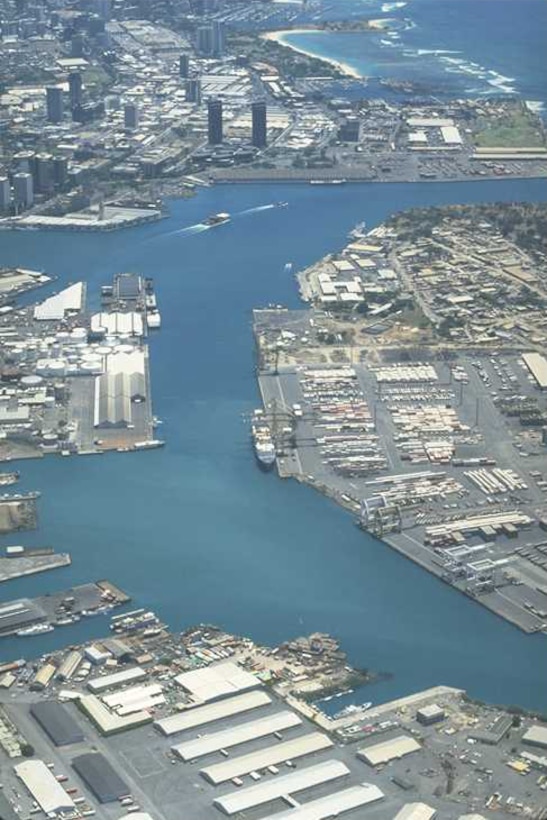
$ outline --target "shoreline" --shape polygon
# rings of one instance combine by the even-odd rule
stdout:
[[[276,31],[266,32],[260,35],[261,39],[267,40],[306,56],[331,65],[343,74],[354,79],[366,79],[365,75],[363,75],[350,65],[332,58],[317,54],[311,51],[286,42],[285,37],[291,34],[324,34],[325,32],[320,29],[302,29],[291,29]]]

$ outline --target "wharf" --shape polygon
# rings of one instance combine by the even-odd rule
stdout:
[[[0,534],[4,534],[15,531],[36,529],[37,523],[36,501],[40,494],[36,493],[26,493],[28,494],[6,495],[0,496]]]
[[[0,557],[0,583],[6,581],[51,570],[71,565],[71,557],[69,553],[49,554],[36,554],[28,553],[17,557]]]
[[[164,215],[161,210],[154,208],[135,208],[112,206],[105,206],[102,210],[97,206],[93,206],[85,211],[70,213],[63,216],[53,216],[38,214],[30,214],[25,216],[12,218],[4,221],[3,226],[20,230],[62,230],[85,231],[109,231],[121,228],[132,227],[161,219]]]

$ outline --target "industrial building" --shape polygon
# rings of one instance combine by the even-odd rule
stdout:
[[[345,764],[337,760],[330,760],[311,767],[236,791],[215,798],[214,805],[230,816],[240,812],[244,812],[282,797],[287,797],[307,789],[337,780],[349,775],[350,771]]]
[[[328,820],[339,816],[344,813],[384,799],[384,794],[375,784],[363,783],[358,785],[344,789],[320,798],[309,801],[302,805],[268,816],[263,820]]]
[[[542,748],[547,748],[547,726],[536,725],[529,728],[523,736],[523,742],[530,745]]]
[[[65,318],[67,314],[80,312],[83,308],[84,294],[84,285],[81,281],[64,289],[58,293],[48,298],[34,308],[34,318],[39,321],[61,321]]]
[[[417,710],[416,717],[417,721],[423,725],[430,725],[444,720],[445,716],[445,712],[441,707],[436,704],[429,704]]]
[[[34,717],[56,746],[65,746],[83,741],[84,735],[81,729],[72,716],[64,706],[56,701],[44,701],[33,704],[30,709],[30,713]]]
[[[84,754],[77,757],[72,761],[73,768],[89,787],[101,803],[107,803],[112,802],[128,794],[129,790],[127,785],[121,778],[111,764],[101,753],[94,752]]]
[[[32,601],[29,599],[25,598],[5,603],[0,606],[0,634],[7,634],[14,633],[20,629],[38,623],[46,621],[46,613]]]
[[[91,320],[91,332],[95,338],[101,338],[108,335],[117,335],[137,337],[142,337],[143,333],[143,322],[141,314],[136,312],[125,312],[114,311],[110,312],[102,312],[92,315]]]
[[[424,803],[420,802],[405,804],[392,820],[432,820],[436,815],[436,810]]]
[[[413,752],[419,751],[421,748],[420,744],[413,738],[405,735],[400,735],[389,740],[378,743],[362,749],[358,750],[357,756],[372,766],[378,766],[403,757]]]
[[[297,714],[289,710],[285,710],[265,718],[249,721],[227,729],[175,745],[171,748],[181,759],[186,761],[198,758],[205,755],[235,746],[301,725],[302,721]]]
[[[523,354],[522,358],[526,366],[535,380],[540,390],[547,390],[547,360],[543,355],[533,352]]]
[[[90,679],[87,684],[88,689],[95,694],[111,688],[115,688],[128,683],[133,683],[146,677],[146,672],[142,667],[133,667],[111,674]]]
[[[75,673],[83,659],[82,653],[76,650],[72,650],[66,657],[61,664],[56,674],[56,678],[61,681],[68,681]]]
[[[102,735],[107,736],[135,728],[152,721],[151,715],[147,712],[143,711],[139,711],[126,715],[119,715],[111,711],[94,695],[81,696],[77,701],[78,706],[96,727]]]
[[[154,708],[165,703],[165,698],[161,684],[152,684],[147,686],[137,686],[107,695],[105,695],[102,699],[106,706],[116,712],[117,715],[124,716]]]
[[[201,770],[200,774],[213,784],[218,785],[236,777],[240,777],[254,771],[259,771],[270,766],[275,766],[300,757],[330,748],[334,745],[331,739],[326,735],[320,732],[313,732],[300,737],[270,746],[263,749],[209,766]]]
[[[189,729],[204,725],[220,719],[240,714],[271,703],[271,698],[264,691],[254,691],[203,706],[191,708],[180,713],[156,721],[154,725],[162,733],[168,736]]]
[[[75,811],[76,807],[72,799],[50,770],[42,760],[27,760],[13,767],[15,772],[43,811],[49,817]]]
[[[176,682],[191,696],[194,701],[203,703],[223,698],[261,686],[260,680],[255,676],[234,663],[228,662],[184,673],[175,678]]]

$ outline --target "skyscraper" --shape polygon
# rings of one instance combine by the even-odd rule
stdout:
[[[212,145],[217,145],[223,143],[223,122],[222,101],[219,99],[212,99],[208,101],[208,142]]]
[[[207,25],[199,26],[196,33],[196,49],[201,56],[212,56],[213,52],[213,27],[209,24]]]
[[[14,202],[18,212],[32,205],[34,200],[34,193],[33,178],[30,173],[19,173],[14,175],[13,179],[14,187]]]
[[[266,103],[263,101],[257,101],[252,103],[252,144],[258,148],[264,148],[267,143],[267,114]]]
[[[225,49],[225,27],[223,22],[217,21],[212,22],[212,54],[216,57],[222,57]]]
[[[53,176],[52,155],[45,153],[41,154],[37,154],[35,160],[35,173],[34,178],[36,191],[40,193],[50,193],[53,187]]]
[[[124,126],[126,130],[136,130],[138,127],[139,116],[139,112],[136,104],[132,103],[127,103],[124,107]]]
[[[188,78],[189,72],[189,55],[186,53],[182,53],[179,58],[179,76],[182,78]]]
[[[55,187],[62,188],[67,184],[68,178],[68,158],[61,156],[57,156],[53,158],[52,169],[53,180]]]
[[[199,78],[189,78],[186,82],[185,91],[186,101],[198,104],[200,104],[201,100],[201,83]]]
[[[82,104],[82,78],[81,74],[77,72],[74,72],[69,74],[68,78],[69,88],[70,109],[72,110]]]
[[[46,87],[46,109],[48,122],[53,123],[60,123],[63,118],[63,102],[62,89],[56,86]]]
[[[11,192],[9,180],[5,175],[0,178],[0,212],[4,213],[9,210],[11,199]]]

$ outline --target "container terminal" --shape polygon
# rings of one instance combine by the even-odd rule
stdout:
[[[319,632],[269,648],[203,623],[180,634],[170,633],[153,613],[137,610],[112,618],[109,636],[30,660],[20,659],[0,666],[0,742],[2,763],[2,817],[11,820],[38,817],[120,819],[128,817],[178,820],[182,804],[192,820],[245,816],[251,820],[326,819],[336,816],[350,820],[420,818],[459,820],[525,817],[545,820],[547,727],[538,717],[473,702],[462,690],[442,685],[383,704],[361,703],[330,717],[322,708],[326,700],[335,701],[358,676],[335,639]],[[334,675],[336,686],[326,698],[322,694]]]
[[[541,254],[512,245],[493,225],[504,213],[475,217],[484,242],[470,261],[472,213],[446,215],[444,209],[422,217],[438,221],[432,236],[420,239],[420,214],[397,216],[400,232],[389,226],[351,233],[347,247],[297,275],[301,294],[311,307],[293,311],[277,306],[253,313],[263,417],[275,446],[277,474],[304,482],[330,496],[352,513],[355,523],[458,590],[529,633],[547,631],[547,361],[541,347],[547,291],[547,271]],[[509,283],[524,274],[535,293]],[[488,289],[496,297],[489,311],[481,301]],[[458,293],[447,292],[447,277],[457,282]],[[497,291],[504,275],[508,291]],[[424,272],[422,259],[429,259],[429,273]],[[536,306],[525,306],[520,300],[532,300]]]

